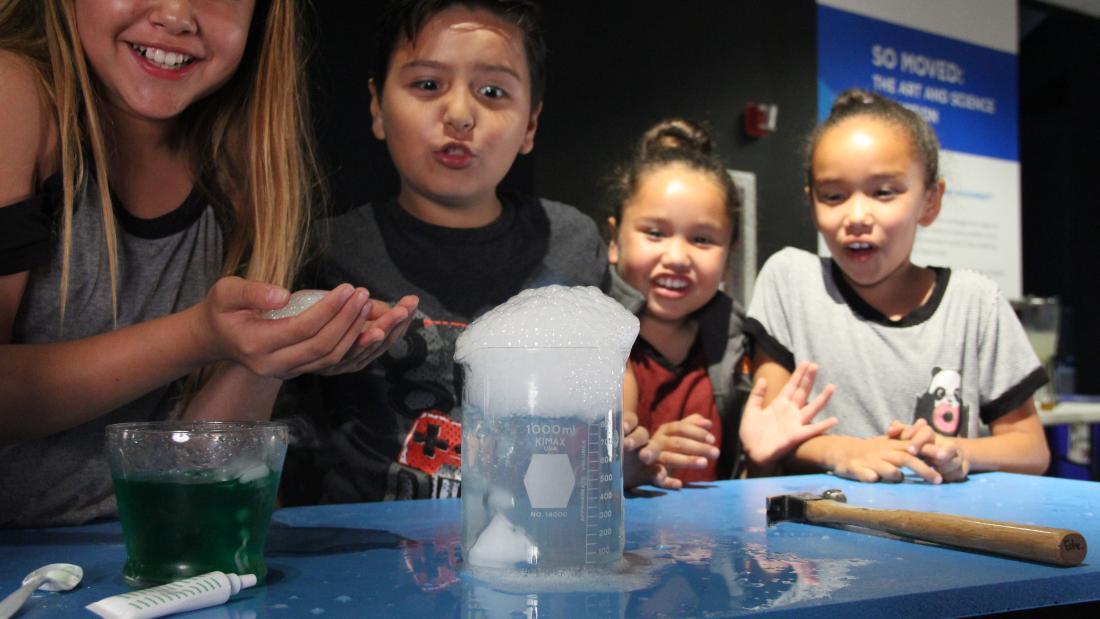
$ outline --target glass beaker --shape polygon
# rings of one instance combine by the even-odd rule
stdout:
[[[621,559],[624,545],[622,467],[622,379],[627,351],[597,348],[488,348],[476,350],[461,360],[463,370],[462,493],[464,558],[471,566],[557,570],[612,563]]]
[[[1059,320],[1059,303],[1056,297],[1049,298],[1026,296],[1023,300],[1014,301],[1012,305],[1024,328],[1028,338],[1050,380],[1035,393],[1036,404],[1043,410],[1052,410],[1057,402],[1053,383],[1055,366],[1054,362],[1057,351]]]
[[[262,583],[268,571],[262,555],[287,446],[288,432],[286,424],[274,422],[198,422],[164,421],[114,424],[106,428],[108,454],[127,553],[123,576],[134,587],[165,583],[213,571],[254,575]]]

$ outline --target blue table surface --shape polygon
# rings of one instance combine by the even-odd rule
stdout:
[[[227,604],[180,616],[214,618],[388,616],[431,617],[666,617],[796,613],[802,616],[958,616],[1100,601],[1100,562],[1089,556],[1081,566],[1065,568],[908,541],[881,534],[793,523],[766,526],[765,499],[769,495],[840,488],[856,506],[923,510],[1075,529],[1091,540],[1100,540],[1100,485],[1090,482],[987,472],[962,483],[934,486],[918,482],[868,485],[820,474],[724,482],[626,500],[626,557],[619,571],[542,579],[488,576],[463,569],[460,559],[460,502],[451,500],[317,506],[277,510],[270,530],[267,557],[271,572],[268,584],[242,592]],[[16,588],[25,574],[48,562],[73,562],[85,569],[83,584],[69,593],[35,593],[18,617],[92,616],[82,607],[102,598],[129,590],[119,574],[126,554],[119,525],[115,522],[68,528],[0,531],[0,584],[5,592]]]

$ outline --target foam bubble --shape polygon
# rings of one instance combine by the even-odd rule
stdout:
[[[603,348],[628,352],[637,336],[639,325],[637,318],[615,301],[594,287],[569,287],[553,285],[523,291],[475,320],[457,340],[455,359],[461,361],[475,350],[487,348]]]
[[[463,396],[465,405],[477,407],[487,418],[519,415],[570,418],[594,421],[621,407],[622,376],[626,360],[639,328],[638,319],[595,287],[549,287],[526,290],[477,319],[457,340],[455,359],[466,367]]]

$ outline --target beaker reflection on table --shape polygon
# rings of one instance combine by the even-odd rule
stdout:
[[[573,592],[561,591],[543,593],[539,592],[506,591],[495,588],[488,583],[475,578],[463,578],[463,588],[462,617],[470,619],[532,619],[552,617],[608,617],[613,619],[625,617],[627,592],[615,591]]]

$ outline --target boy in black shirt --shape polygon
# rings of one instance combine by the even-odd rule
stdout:
[[[361,372],[318,379],[324,413],[296,419],[298,441],[287,460],[285,502],[329,502],[458,497],[461,485],[461,413],[453,356],[455,339],[472,319],[526,288],[552,284],[601,286],[606,275],[606,250],[591,219],[570,206],[498,191],[497,187],[518,155],[532,151],[543,92],[545,45],[536,25],[536,7],[526,0],[420,1],[394,3],[383,18],[371,87],[372,131],[385,142],[402,180],[399,196],[385,203],[358,207],[328,222],[316,288],[347,281],[369,288],[375,298],[386,300],[414,293],[421,303],[406,336],[387,355]]]

